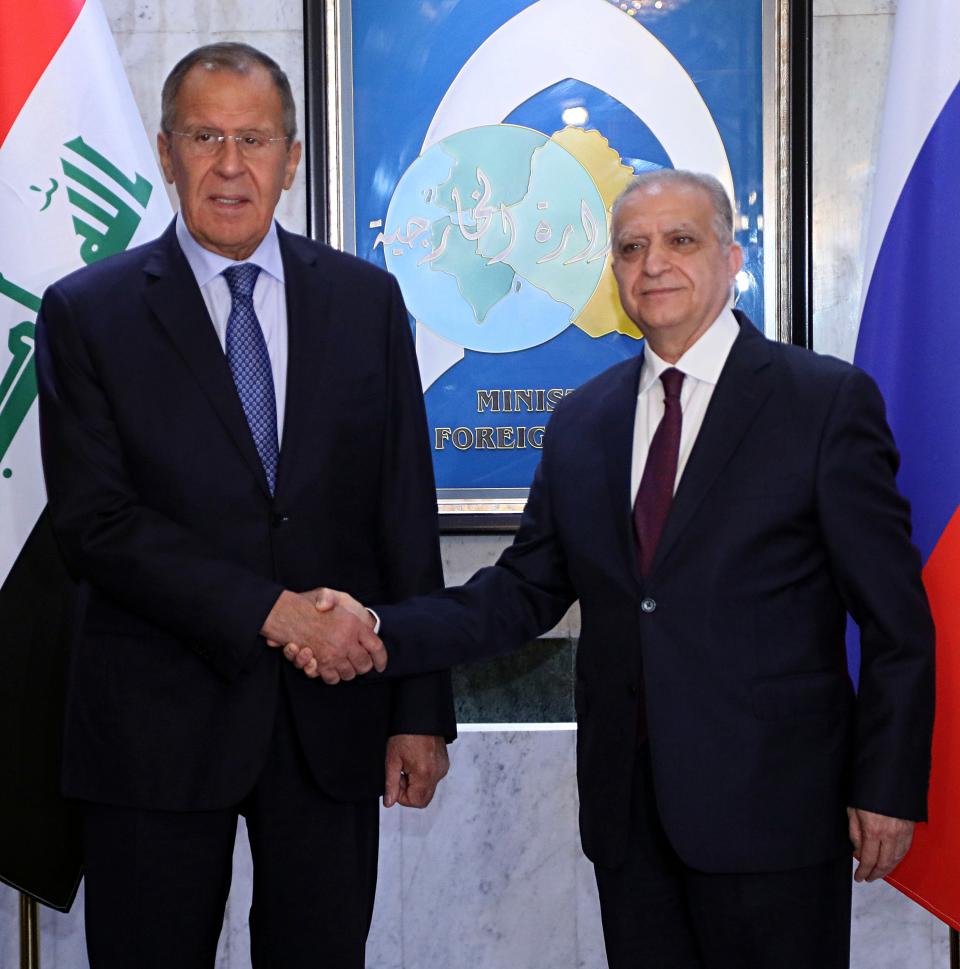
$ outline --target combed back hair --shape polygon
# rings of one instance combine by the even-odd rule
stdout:
[[[732,206],[728,194],[719,180],[712,175],[685,170],[665,168],[636,175],[614,202],[612,209],[612,216],[615,221],[620,206],[635,192],[654,189],[660,186],[680,186],[700,189],[706,192],[711,200],[713,211],[713,224],[716,237],[725,248],[734,242]]]
[[[161,129],[166,134],[170,134],[175,123],[176,111],[176,100],[185,77],[195,67],[199,66],[208,71],[225,69],[241,75],[250,73],[250,69],[258,66],[264,68],[270,75],[279,93],[282,110],[283,133],[290,145],[296,136],[296,116],[295,105],[289,80],[286,74],[272,58],[252,46],[238,42],[220,42],[199,47],[187,54],[175,65],[164,82],[161,97]]]

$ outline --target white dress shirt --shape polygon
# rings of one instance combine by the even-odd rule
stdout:
[[[634,429],[631,476],[631,508],[639,488],[651,441],[664,412],[664,395],[660,374],[672,366],[684,373],[681,395],[682,426],[674,493],[678,485],[703,422],[704,417],[718,379],[739,331],[739,325],[728,305],[697,341],[673,364],[664,361],[646,344],[640,374]]]
[[[252,255],[242,262],[256,264],[261,270],[256,282],[253,295],[254,308],[263,332],[271,365],[276,400],[278,440],[282,443],[285,407],[288,348],[287,315],[284,273],[275,222],[271,222],[269,231]],[[175,217],[177,238],[196,279],[221,346],[225,350],[226,329],[232,302],[228,284],[222,274],[224,269],[240,263],[205,249],[194,239],[179,214]]]

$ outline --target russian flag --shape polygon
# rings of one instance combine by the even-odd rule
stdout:
[[[960,346],[960,4],[955,0],[924,0],[920,3],[902,3],[897,13],[865,267],[865,290],[855,361],[877,379],[888,405],[888,417],[903,458],[898,483],[913,507],[914,538],[924,561],[924,580],[937,628],[937,704],[928,825],[918,825],[913,848],[888,881],[955,928],[960,928],[960,694]]]

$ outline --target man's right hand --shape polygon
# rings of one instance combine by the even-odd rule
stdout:
[[[316,607],[316,593],[297,594],[285,590],[279,597],[260,631],[270,646],[293,646],[308,650],[314,665],[309,674],[331,685],[375,669],[380,673],[386,668],[387,654],[382,642],[371,630],[368,623],[362,621],[348,610],[338,606],[324,609]]]
[[[345,610],[355,616],[362,625],[372,632],[376,622],[371,612],[349,594],[328,588],[319,588],[303,594],[312,601],[316,610],[322,613]],[[289,642],[284,647],[284,656],[310,679],[322,675],[319,664],[310,647],[298,642]]]

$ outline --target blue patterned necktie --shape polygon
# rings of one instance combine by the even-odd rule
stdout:
[[[270,361],[263,333],[253,305],[253,291],[260,269],[257,265],[243,263],[223,270],[231,294],[232,304],[227,324],[225,344],[226,355],[247,421],[267,479],[271,496],[274,492],[279,450],[275,392]]]

